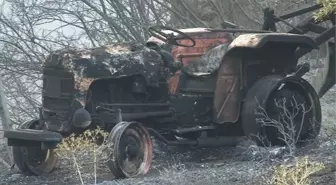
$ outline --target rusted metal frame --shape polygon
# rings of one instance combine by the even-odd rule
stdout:
[[[296,26],[291,30],[287,33],[304,34],[310,32],[321,34],[314,39],[317,45],[319,45],[329,40],[329,39],[334,37],[336,40],[335,33],[335,16],[331,15],[328,20],[331,20],[334,25],[334,26],[330,28],[326,28],[315,23],[313,18],[309,18],[309,19]],[[287,14],[278,17],[275,17],[274,22],[275,20],[274,24],[277,22],[290,18],[322,8],[320,4],[306,8]],[[296,57],[299,58],[308,53],[312,51],[312,49],[310,48],[300,48],[296,53]],[[327,20],[322,21],[323,22]]]
[[[307,25],[307,29],[309,29],[309,31],[320,34],[328,30],[327,29],[327,28],[324,27],[313,23],[308,23]]]
[[[298,30],[297,29],[293,29],[289,31],[288,32],[288,33],[299,34],[304,34],[308,32],[312,32],[315,33],[320,34],[326,31],[329,28],[326,28],[315,23],[313,18],[310,18],[296,26],[298,28],[303,32],[298,32]],[[326,21],[321,21],[324,22]]]
[[[331,38],[335,38],[335,24],[334,26],[328,29],[322,33],[314,39],[317,45],[319,45],[327,41]],[[296,57],[299,58],[308,53],[313,50],[311,49],[313,48],[300,48],[300,49],[296,51]]]
[[[197,140],[180,140],[178,141],[179,140],[170,141],[172,140],[167,140],[165,137],[155,130],[151,128],[147,128],[148,132],[157,139],[168,145],[197,145]]]
[[[336,14],[335,13],[328,16],[328,17],[330,21],[331,21],[335,28],[336,22]],[[336,36],[334,33],[334,40],[333,40],[336,45]]]
[[[177,134],[184,134],[192,132],[201,131],[216,130],[218,127],[215,125],[211,125],[207,126],[197,126],[188,128],[184,128],[174,129],[173,132],[175,132]]]
[[[321,8],[321,5],[318,4],[316,5],[298,10],[294,12],[289,13],[281,16],[275,16],[274,14],[274,10],[268,8],[264,9],[264,23],[262,29],[263,30],[270,30],[275,32],[276,31],[276,27],[275,24],[281,21],[282,22],[283,22],[289,26],[290,26],[295,30],[300,32],[301,31],[297,26],[293,27],[294,26],[285,21],[287,19],[295,17],[312,11],[317,10]]]
[[[323,7],[319,4],[318,4],[310,7],[304,8],[300,10],[298,10],[294,12],[289,13],[281,16],[279,16],[279,18],[284,20],[295,17],[299,15],[300,15],[313,11],[317,10]],[[277,20],[278,23],[281,20]]]
[[[172,111],[168,109],[168,108],[170,104],[168,103],[147,103],[149,104],[144,103],[138,104],[128,103],[124,105],[125,104],[111,104],[105,103],[100,105],[97,109],[100,113],[100,111],[105,112],[105,111],[109,114],[107,118],[105,119],[110,120],[114,120],[115,117],[118,117],[119,111],[120,111],[122,110],[119,108],[125,107],[123,108],[133,107],[142,108],[146,107],[150,107],[150,108],[154,106],[158,108],[162,107],[167,108],[165,111],[158,111],[154,110],[145,112],[121,113],[122,117],[122,120],[125,120],[130,121],[136,119],[142,119],[150,117],[155,117],[168,116],[172,115]]]
[[[274,10],[273,10],[269,8],[264,9],[264,23],[262,29],[263,30],[257,30],[237,29],[206,29],[212,32],[229,32],[236,33],[234,32],[249,33],[270,33],[275,32],[277,31],[275,25],[276,23],[281,21],[290,26],[295,30],[303,33],[306,31],[304,30],[303,30],[307,23],[311,22],[310,21],[306,22],[299,26],[294,26],[286,22],[285,20],[306,13],[316,10],[320,9],[321,5],[318,4],[310,7],[306,8],[287,14],[278,17],[274,15]],[[291,34],[294,31],[290,31]]]
[[[200,138],[196,140],[169,140],[165,138],[165,137],[155,130],[151,128],[147,128],[148,132],[157,139],[168,145],[172,146],[183,145],[195,146],[204,147],[211,147],[230,146],[236,146],[238,142],[242,141],[245,138],[241,136],[225,136],[213,138],[211,137]],[[216,127],[211,128],[209,127],[207,128],[210,130],[216,129]]]
[[[100,104],[104,106],[115,107],[150,107],[154,106],[165,107],[169,107],[170,105],[170,103],[102,103]]]
[[[294,30],[295,30],[300,33],[304,33],[302,32],[304,31],[297,26],[295,26],[291,24],[285,20],[280,18],[276,18],[285,24],[286,25],[290,27]]]
[[[314,22],[313,18],[308,18],[310,19],[307,19],[294,27],[299,28],[299,30],[294,28],[288,31],[287,33],[298,34],[304,34],[310,31],[309,28],[309,26],[307,26],[311,23],[315,23]]]
[[[329,39],[334,37],[336,39],[335,35],[332,33],[335,26],[335,24],[332,20],[334,27],[328,28],[318,25],[318,23],[314,22],[314,20],[313,18],[309,18],[309,19],[303,22],[297,26],[297,27],[301,29],[302,31],[301,33],[294,29],[293,29],[287,32],[289,33],[300,34],[304,34],[308,32],[312,32],[315,33],[320,34],[319,36],[315,38],[315,40],[317,43],[318,46]],[[319,23],[327,21],[327,20],[326,20],[319,22]],[[329,20],[331,20],[331,16],[330,18]]]
[[[212,32],[229,32],[234,33],[238,32],[243,33],[271,33],[274,31],[262,30],[256,30],[240,29],[206,29]]]
[[[324,32],[322,33],[317,37],[315,39],[316,44],[319,45],[327,41],[331,38],[335,37],[335,24],[334,26],[330,28]]]

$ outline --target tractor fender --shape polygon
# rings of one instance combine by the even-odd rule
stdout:
[[[305,48],[316,49],[319,47],[314,40],[310,37],[303,35],[284,33],[260,33],[258,34],[244,34],[237,37],[233,41],[229,46],[226,55],[234,55],[236,54],[241,55],[241,50],[252,49],[257,49],[266,50],[273,49],[278,51],[276,52],[294,52],[297,47],[301,47]]]
[[[305,91],[310,98],[313,104],[320,113],[320,104],[319,97],[317,93],[314,88],[309,82],[302,78],[294,75],[291,76],[288,76],[282,79],[276,83],[270,91],[270,92],[264,100],[267,100],[269,97],[271,92],[273,92],[280,88],[286,83],[293,83],[297,85]],[[264,101],[263,103],[265,103]],[[320,115],[319,117],[321,117]]]
[[[284,84],[288,83],[292,83],[295,84],[300,88],[305,91],[312,101],[314,106],[316,106],[316,108],[320,113],[320,104],[319,97],[317,93],[314,88],[309,82],[302,78],[294,75],[290,76],[288,76],[284,78],[280,79],[276,79],[277,81],[269,91],[268,89],[268,94],[264,97],[262,102],[258,102],[262,105],[260,106],[264,106],[265,104],[272,92],[276,91],[281,88]],[[257,81],[255,84],[265,79],[270,77],[268,76],[265,77]],[[246,101],[246,97],[247,99],[249,95],[249,92],[244,100],[245,101]]]

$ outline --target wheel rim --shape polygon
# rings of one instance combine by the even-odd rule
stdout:
[[[110,137],[111,135],[110,143],[113,143],[114,150],[110,160],[108,164],[113,174],[117,177],[132,177],[147,173],[150,168],[152,157],[152,144],[150,136],[146,129],[138,123],[134,122],[130,123],[122,122],[115,126],[112,131]]]
[[[142,151],[144,147],[143,143],[139,141],[141,138],[137,132],[133,129],[126,129],[122,137],[121,136],[121,141],[119,146],[120,156],[118,157],[119,161],[120,164],[124,172],[132,176],[137,173],[138,169],[140,169],[143,162],[144,154]]]
[[[27,165],[34,174],[39,175],[46,173],[50,173],[54,168],[57,161],[57,157],[55,155],[54,151],[49,149],[41,149],[41,147],[29,147],[31,148],[26,148],[28,161],[27,159]]]
[[[295,84],[288,83],[283,86],[280,90],[273,92],[267,101],[266,108],[267,115],[272,119],[282,123],[282,128],[286,133],[291,135],[296,140],[295,144],[302,142],[307,139],[309,139],[313,127],[312,123],[316,121],[316,111],[313,105],[313,101],[305,91],[301,89]],[[271,126],[262,126],[262,132],[267,139],[266,143],[269,145],[285,145],[285,141],[279,139],[285,137],[278,128]],[[289,130],[294,130],[294,132]],[[314,130],[317,128],[313,128]],[[314,138],[315,136],[311,136]]]

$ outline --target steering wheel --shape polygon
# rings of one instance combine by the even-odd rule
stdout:
[[[175,29],[169,27],[158,25],[156,26],[152,26],[148,28],[149,33],[156,38],[157,38],[165,42],[168,42],[168,44],[177,45],[177,46],[186,47],[193,47],[196,45],[196,41],[188,35],[187,34]],[[188,45],[185,44],[181,44],[178,40],[184,40],[182,39],[187,39],[191,41],[193,43]],[[169,34],[165,33],[162,31],[160,30],[168,30],[173,32]],[[179,34],[179,36],[174,36],[174,32]]]

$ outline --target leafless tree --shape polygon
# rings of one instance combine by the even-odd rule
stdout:
[[[281,109],[281,112],[278,118],[273,118],[268,115],[266,110],[260,105],[256,113],[259,117],[256,121],[258,123],[263,127],[270,127],[274,128],[278,131],[280,135],[278,139],[284,142],[289,151],[288,154],[290,156],[294,156],[296,151],[296,146],[299,141],[301,133],[304,123],[305,119],[305,115],[311,110],[311,108],[307,109],[304,102],[302,103],[298,103],[293,96],[290,100],[285,98],[274,102],[277,108]],[[286,104],[290,105],[291,109],[287,108]],[[300,120],[299,125],[297,124],[297,120]],[[262,141],[266,138],[260,138]],[[258,135],[261,137],[263,136]]]

